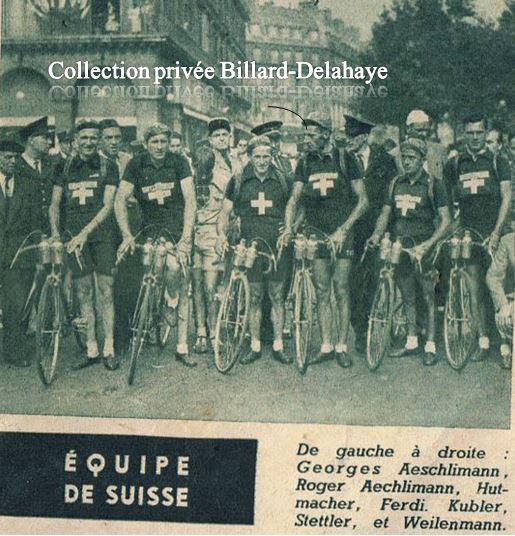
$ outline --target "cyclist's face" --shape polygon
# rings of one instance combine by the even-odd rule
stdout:
[[[495,154],[500,150],[500,146],[499,133],[496,131],[490,131],[486,136],[485,140],[487,145],[491,152]]]
[[[122,138],[121,130],[117,127],[113,127],[104,129],[102,133],[102,140],[104,148],[107,153],[112,156],[117,156],[120,149]]]
[[[170,141],[170,152],[174,154],[180,154],[182,150],[182,143],[180,139],[176,138],[172,138]]]
[[[423,159],[418,153],[414,151],[407,150],[401,154],[404,171],[409,175],[414,176],[419,172],[423,165]]]
[[[161,160],[165,158],[169,144],[169,137],[165,134],[158,134],[149,138],[146,145],[151,157],[157,160]]]
[[[266,174],[270,166],[272,160],[272,156],[271,147],[267,146],[258,146],[254,148],[254,149],[250,158],[255,170],[257,174],[262,175]]]
[[[474,123],[469,123],[465,125],[465,129],[464,136],[466,144],[471,151],[476,152],[481,150],[485,145],[485,137],[486,139],[485,127],[482,121]]]
[[[311,151],[315,151],[323,149],[327,141],[327,137],[323,130],[315,125],[309,125],[306,130],[304,134],[304,142],[306,150]]]
[[[96,152],[100,138],[98,129],[86,128],[87,129],[80,130],[77,136],[76,141],[78,151],[81,156],[86,157],[90,157]]]
[[[230,133],[224,129],[218,129],[213,132],[210,137],[211,144],[213,148],[220,151],[229,149]]]
[[[0,172],[7,175],[13,173],[17,157],[17,153],[6,151],[2,151],[4,152],[0,152]]]

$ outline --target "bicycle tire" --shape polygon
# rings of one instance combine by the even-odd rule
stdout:
[[[129,385],[133,385],[136,372],[137,362],[141,353],[151,318],[151,299],[152,287],[145,283],[140,292],[136,309],[133,318],[133,322],[131,328],[132,334],[130,347],[131,351],[129,366],[128,376],[127,380]]]
[[[61,287],[59,291],[60,293],[62,308],[63,309],[66,321],[66,325],[63,334],[66,337],[68,334],[70,328],[73,332],[74,336],[77,346],[81,352],[85,351],[87,339],[86,335],[85,328],[81,328],[74,324],[74,320],[70,311],[68,303],[62,287]]]
[[[475,334],[474,324],[472,318],[469,289],[468,285],[467,274],[461,270],[455,270],[451,272],[448,294],[445,307],[444,328],[445,356],[450,366],[455,370],[459,370],[464,367],[474,348]]]
[[[231,278],[223,298],[218,315],[215,329],[214,352],[214,357],[215,365],[219,372],[226,374],[231,370],[237,361],[241,348],[247,327],[248,317],[248,312],[250,305],[250,287],[247,278],[244,274],[234,274]]]
[[[394,297],[392,310],[391,341],[395,347],[403,347],[405,344],[408,332],[407,319],[401,292],[397,285],[395,286],[394,293]]]
[[[166,345],[168,341],[173,327],[166,319],[164,313],[164,307],[166,307],[165,300],[165,290],[163,285],[159,290],[160,297],[156,311],[155,309],[154,318],[157,344],[159,349],[163,350]],[[176,314],[178,318],[178,313],[176,310]]]
[[[44,385],[48,386],[53,382],[56,373],[59,355],[62,321],[62,310],[59,291],[57,287],[47,280],[44,284],[41,292],[38,307],[36,325],[36,347],[38,367],[38,372],[41,380]]]
[[[308,272],[304,271],[297,274],[294,290],[295,299],[294,310],[295,342],[295,362],[298,369],[301,374],[305,374],[308,366],[310,346],[313,327],[313,286]]]
[[[366,359],[368,367],[372,371],[376,370],[380,365],[390,347],[392,316],[393,284],[391,278],[387,276],[381,276],[379,282],[374,298],[368,322]]]

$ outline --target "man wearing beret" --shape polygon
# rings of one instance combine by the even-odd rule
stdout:
[[[8,362],[17,366],[29,366],[31,361],[21,317],[25,299],[33,277],[33,267],[28,264],[18,264],[15,271],[9,270],[9,266],[18,248],[27,234],[31,232],[31,222],[27,215],[31,208],[31,185],[28,179],[19,177],[15,185],[14,173],[16,162],[23,150],[23,146],[12,139],[0,139],[0,283],[1,295],[0,308],[3,312],[4,328],[4,351],[3,358]],[[22,215],[26,219],[19,219]]]
[[[228,120],[224,118],[215,118],[208,123],[208,144],[197,152],[197,174],[195,180],[195,185],[197,196],[197,217],[195,227],[193,265],[193,283],[197,337],[194,348],[196,353],[205,353],[209,350],[208,335],[213,339],[217,312],[217,302],[215,298],[220,275],[223,270],[223,265],[220,258],[215,249],[217,238],[216,224],[223,205],[223,200],[230,177],[239,171],[238,162],[229,154],[231,126]]]
[[[495,252],[499,244],[503,228],[509,214],[511,198],[511,173],[510,164],[502,154],[494,155],[486,146],[486,120],[481,114],[473,113],[464,119],[464,132],[465,148],[459,151],[456,156],[448,161],[444,170],[447,187],[455,204],[459,205],[459,221],[461,225],[472,229],[485,239],[491,251]],[[472,359],[477,361],[486,359],[489,353],[490,343],[488,333],[485,304],[488,297],[485,281],[485,275],[489,262],[489,257],[483,251],[474,248],[472,257],[468,262],[466,269],[470,277],[471,304],[474,318],[478,325],[478,341],[479,351],[472,354]]]
[[[291,236],[293,225],[299,204],[304,207],[306,224],[317,229],[331,240],[337,251],[335,265],[332,267],[330,250],[326,247],[319,247],[313,267],[313,272],[317,295],[318,317],[322,342],[320,352],[312,363],[325,361],[336,357],[338,364],[344,368],[351,367],[352,361],[348,352],[348,339],[350,320],[349,276],[353,254],[353,236],[355,223],[366,211],[368,203],[363,177],[363,171],[355,156],[350,152],[336,148],[331,139],[331,119],[315,112],[306,119],[307,129],[305,133],[306,153],[297,164],[293,189],[286,213],[284,240],[287,244]],[[333,346],[332,333],[333,320],[330,299],[332,285],[334,289],[339,315],[336,346]]]
[[[118,169],[114,162],[99,154],[100,131],[99,124],[93,121],[84,121],[75,128],[75,139],[77,154],[69,158],[60,168],[56,169],[50,214],[52,236],[58,238],[64,228],[63,240],[67,243],[67,251],[70,255],[70,267],[74,281],[82,317],[86,323],[86,356],[77,368],[84,368],[102,361],[108,370],[118,369],[118,361],[114,349],[114,318],[113,273],[116,255],[112,215],[115,191],[118,184]],[[100,356],[96,335],[96,310],[99,314],[104,336],[103,356]],[[60,222],[62,210],[64,210],[64,226]],[[80,254],[80,264],[76,259],[75,254]],[[94,291],[96,280],[98,292]]]
[[[221,252],[225,250],[227,243],[227,232],[230,215],[234,213],[240,220],[241,236],[249,246],[253,240],[257,240],[258,251],[270,253],[264,242],[268,244],[274,253],[290,193],[290,187],[285,178],[272,163],[272,148],[269,139],[265,136],[257,136],[250,140],[248,147],[250,161],[241,174],[233,177],[228,185],[222,211],[218,220],[218,235],[217,250]],[[250,288],[249,328],[251,339],[251,348],[249,353],[241,359],[241,363],[248,364],[262,357],[261,338],[262,304],[264,293],[268,293],[271,303],[271,314],[273,322],[273,358],[282,363],[289,363],[291,359],[284,354],[283,343],[284,311],[283,288],[290,260],[284,254],[279,261],[276,269],[267,274],[268,261],[259,255],[248,273]]]
[[[346,148],[356,156],[363,170],[365,186],[369,204],[367,212],[356,222],[355,227],[354,255],[351,280],[355,283],[351,286],[351,318],[355,336],[355,345],[357,350],[362,353],[365,348],[367,326],[373,293],[369,286],[372,281],[363,279],[363,267],[360,261],[367,241],[373,232],[375,224],[380,213],[391,181],[397,173],[397,167],[394,159],[381,145],[369,143],[370,135],[374,125],[349,115],[345,115]],[[366,286],[369,290],[364,292]]]
[[[148,236],[155,237],[155,229],[166,232],[177,245],[178,254],[183,266],[188,265],[192,247],[193,230],[196,214],[196,202],[193,179],[191,169],[187,161],[182,155],[170,153],[170,130],[166,125],[159,123],[148,128],[144,135],[145,150],[136,154],[127,166],[115,199],[115,214],[123,239],[118,251],[121,256],[127,251],[133,253],[135,249],[135,239],[128,217],[127,202],[133,194],[141,207],[143,228],[152,226]],[[168,255],[167,260],[165,301],[167,306],[165,313],[170,323],[174,322],[178,313],[178,335],[176,353],[176,360],[188,367],[196,367],[196,362],[189,357],[188,337],[189,299],[188,300],[189,278],[183,276],[180,264],[174,256]]]
[[[401,156],[405,173],[396,177],[392,182],[373,234],[370,241],[377,246],[386,230],[390,231],[394,239],[399,239],[405,248],[411,249],[415,257],[422,261],[422,274],[418,271],[405,252],[401,257],[396,273],[396,282],[401,292],[408,323],[408,334],[405,347],[395,350],[390,354],[394,357],[418,354],[420,350],[417,330],[416,313],[417,284],[421,288],[427,311],[426,339],[423,362],[427,366],[436,364],[437,358],[435,340],[435,271],[427,261],[427,255],[439,240],[443,238],[451,222],[446,191],[443,182],[430,176],[423,168],[426,152],[425,142],[416,138],[406,140],[401,145]],[[439,223],[435,225],[437,218]]]

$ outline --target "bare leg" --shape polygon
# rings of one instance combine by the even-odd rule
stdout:
[[[251,344],[260,341],[261,329],[261,318],[262,314],[261,307],[264,291],[264,283],[250,283],[250,296],[249,319],[249,330],[251,338]]]
[[[197,335],[202,336],[206,336],[206,304],[204,298],[204,271],[200,268],[195,268],[191,270],[192,276],[193,297],[195,309],[195,316]]]
[[[331,338],[332,314],[330,304],[331,275],[330,273],[329,260],[325,259],[315,259],[313,266],[313,272],[317,298],[317,308],[321,334],[321,339],[322,345],[329,349],[332,348]]]
[[[104,356],[113,355],[114,351],[114,305],[113,282],[113,277],[105,275],[97,274],[98,292],[98,308],[102,324],[105,339],[104,342]]]
[[[347,351],[347,345],[350,322],[350,301],[349,278],[351,263],[351,259],[337,259],[333,278],[335,294],[339,315],[339,323],[337,337],[337,348],[343,348],[343,351]]]
[[[93,302],[93,281],[92,274],[75,279],[76,290],[81,312],[81,316],[86,320],[86,340],[88,357],[96,357],[98,353],[95,324],[95,314]]]
[[[268,284],[268,292],[271,303],[271,312],[274,336],[274,343],[280,341],[282,342],[284,323],[284,304],[283,281],[270,281]]]

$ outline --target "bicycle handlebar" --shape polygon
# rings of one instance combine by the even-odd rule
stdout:
[[[411,262],[415,264],[420,273],[422,273],[422,268],[421,259],[413,253],[412,248],[407,248],[401,247],[401,252],[407,254]],[[365,248],[360,260],[362,264],[366,256],[367,252],[373,249],[380,249],[381,245],[380,242],[375,244],[368,240],[365,246]]]
[[[40,249],[41,241],[37,244],[34,244],[30,246],[23,247],[19,247],[9,267],[10,271],[13,268],[18,259],[21,255],[30,251],[36,250]],[[78,248],[74,248],[73,252],[80,270],[82,271],[83,267],[81,260],[81,253]],[[57,239],[48,238],[49,245],[57,242]],[[66,251],[66,249],[69,242],[63,244]],[[28,235],[24,241],[25,242],[31,235]],[[66,253],[71,254],[70,251]]]

